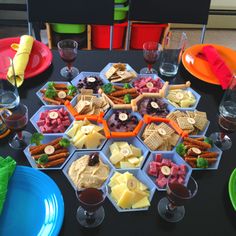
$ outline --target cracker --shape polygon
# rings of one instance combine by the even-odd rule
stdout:
[[[170,137],[168,141],[169,141],[169,142],[172,146],[176,146],[177,143],[180,137],[178,134],[174,133],[170,136]]]
[[[181,117],[177,118],[177,123],[180,128],[184,130],[192,130],[194,129],[193,125],[188,122],[188,117]]]
[[[194,111],[195,116],[198,115],[203,117],[207,119],[207,115],[206,112],[202,112],[197,110]]]
[[[161,144],[162,146],[163,141],[163,138],[157,133],[159,132],[154,132],[144,140],[144,142],[150,149],[154,151],[154,150],[158,150],[157,149]]]
[[[166,133],[166,135],[170,135],[176,132],[175,131],[175,130],[171,128],[171,127],[164,123],[159,124],[156,128],[157,130],[160,129],[164,129]]]
[[[206,126],[208,121],[204,116],[197,114],[196,116],[195,114],[194,120],[195,118],[195,122],[194,126],[201,131],[203,131]]]
[[[195,112],[193,111],[186,111],[187,116],[191,118],[194,118],[195,114]]]
[[[85,89],[84,88],[80,89],[81,96],[82,95],[92,95],[93,94],[93,90],[91,89]]]
[[[116,68],[114,65],[108,69],[105,73],[106,78],[108,78],[109,79],[113,74],[117,72],[119,68]]]

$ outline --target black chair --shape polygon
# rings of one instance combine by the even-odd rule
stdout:
[[[210,4],[211,0],[197,0],[193,1],[187,0],[130,0],[130,8],[128,18],[128,22],[126,44],[126,51],[129,47],[130,35],[131,21],[144,21],[160,23],[174,23],[197,24],[201,24],[203,25],[201,37],[200,41],[203,43],[205,34],[206,26],[208,19]]]
[[[29,33],[32,35],[31,24],[34,30],[36,39],[41,41],[40,34],[40,24],[45,22],[50,23],[82,24],[110,25],[111,29],[110,40],[110,50],[112,49],[113,33],[114,11],[114,0],[104,0],[100,1],[88,0],[68,0],[64,1],[52,0],[39,0],[41,1],[33,0],[27,0],[28,19],[30,27],[29,28]]]

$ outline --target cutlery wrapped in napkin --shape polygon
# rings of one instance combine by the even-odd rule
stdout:
[[[209,45],[203,47],[202,52],[209,64],[211,69],[214,74],[218,79],[223,89],[227,89],[233,76],[233,74],[229,67],[226,64],[217,51],[213,46]]]
[[[13,158],[9,156],[5,158],[4,158],[0,156],[0,214],[1,214],[6,197],[7,196],[8,186],[9,181],[14,171],[16,166],[16,162]]]
[[[14,73],[15,71],[17,87],[21,86],[24,80],[24,76],[25,70],[27,66],[29,59],[34,40],[32,36],[27,35],[23,35],[20,39],[20,42],[17,49],[17,46],[15,49],[16,44],[14,44],[14,51],[16,48],[17,50],[17,52],[14,57],[13,60],[14,71],[12,67],[13,66],[10,66],[7,74],[8,80],[13,84],[15,84],[14,79]]]

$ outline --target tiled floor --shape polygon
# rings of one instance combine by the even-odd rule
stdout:
[[[204,43],[211,43],[218,44],[235,49],[236,51],[236,29],[234,30],[216,30],[208,29],[206,32],[205,39]],[[24,27],[6,27],[0,26],[0,38],[19,36],[23,34],[27,34],[28,30]],[[198,44],[200,41],[201,30],[197,29],[177,29],[173,30],[179,33],[183,31],[185,31],[187,35],[188,39],[188,46],[195,45],[193,44]],[[47,43],[47,36],[45,31],[42,31],[42,39],[44,43]]]

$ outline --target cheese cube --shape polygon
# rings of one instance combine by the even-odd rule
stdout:
[[[110,160],[112,164],[116,164],[121,161],[124,157],[120,152],[113,152],[111,156],[110,155]]]
[[[120,168],[124,169],[127,168],[134,168],[135,167],[132,163],[128,162],[126,162],[120,161]]]
[[[148,198],[146,197],[143,198],[134,204],[132,206],[133,209],[142,208],[150,206],[150,202]]]
[[[117,142],[113,142],[115,143],[111,144],[109,148],[111,153],[115,152],[115,151],[119,152],[119,145],[118,147]]]
[[[136,147],[131,144],[130,143],[130,147],[134,156],[136,157],[140,157],[142,154],[142,153],[141,149],[140,149]]]
[[[135,196],[135,193],[130,191],[131,190],[125,190],[118,201],[117,205],[121,207],[122,208],[131,208],[132,204],[133,204],[133,200]]]
[[[132,158],[128,158],[128,162],[132,164],[132,165],[136,165],[136,164],[140,163],[140,162],[139,158],[135,157],[130,157]]]

